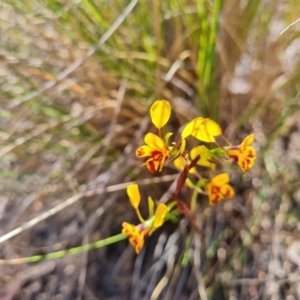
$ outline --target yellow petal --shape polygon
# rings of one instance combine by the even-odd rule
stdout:
[[[174,134],[172,132],[168,132],[167,134],[166,132],[164,139],[165,145],[168,145],[169,141],[169,138]]]
[[[204,119],[200,126],[191,133],[193,136],[201,141],[208,142],[215,142],[215,136],[218,136],[222,134],[222,132],[220,126],[215,122],[207,118],[208,119]]]
[[[144,241],[143,236],[139,235],[133,235],[129,237],[129,241],[130,243],[135,249],[136,255],[137,253],[138,255],[141,250],[144,244]]]
[[[136,150],[136,156],[138,157],[142,157],[151,156],[151,153],[153,149],[146,145],[144,145],[140,147]]]
[[[221,186],[229,182],[230,178],[228,173],[222,173],[214,177],[213,178],[211,181],[212,184],[214,185]]]
[[[234,196],[234,191],[232,187],[228,184],[227,183],[229,180],[229,176],[226,172],[222,174],[218,175],[211,180],[206,186],[208,191],[209,201],[210,205],[214,205],[227,198],[230,198]]]
[[[197,163],[198,165],[206,167],[213,168],[215,167],[215,164],[210,161],[211,160],[213,156],[209,149],[203,145],[201,145],[193,148],[190,153],[191,155],[191,159],[193,159],[198,155],[200,155],[200,158]]]
[[[241,148],[241,147],[237,149],[230,149],[227,151],[227,155],[232,159],[236,161],[242,170],[243,171],[245,172],[252,168],[254,164],[254,162],[256,158],[256,153],[255,149],[251,146],[246,146],[245,148]]]
[[[140,203],[140,196],[139,189],[137,184],[132,184],[127,187],[127,193],[130,200],[132,206],[136,209],[137,209]]]
[[[165,155],[163,155],[159,161],[160,169],[159,167],[159,172],[161,172],[163,168],[164,164],[165,166],[166,161],[168,158],[167,154]]]
[[[244,172],[246,172],[253,167],[255,159],[256,159],[256,153],[255,149],[251,146],[247,146],[244,152],[242,153],[241,154],[238,161],[238,164]]]
[[[239,161],[241,155],[242,155],[239,149],[230,149],[228,150],[227,151],[227,155],[232,159],[237,162]]]
[[[182,138],[180,148],[179,149],[179,153],[183,153],[185,151],[186,145],[186,140]]]
[[[232,198],[234,195],[234,191],[232,187],[230,185],[226,184],[220,187],[218,191],[214,191],[214,188],[217,186],[209,185],[208,183],[208,187],[209,203],[210,205],[214,205],[225,199]]]
[[[241,144],[240,145],[241,151],[244,151],[245,150],[247,146],[249,146],[253,143],[255,138],[254,134],[250,134],[252,135],[249,135],[246,137],[245,138]]]
[[[166,147],[164,141],[158,136],[152,133],[147,133],[144,139],[145,142],[150,148],[160,150],[158,151],[164,152]]]
[[[183,139],[191,135],[202,123],[204,119],[205,118],[199,117],[194,119],[186,125],[182,132],[181,136]]]
[[[245,152],[244,153],[247,158],[257,159],[256,158],[256,151],[252,146],[248,146],[245,150]]]
[[[206,188],[208,192],[209,202],[210,205],[212,205],[218,201],[219,200],[219,196],[215,193],[213,191],[213,186],[212,182],[209,182],[206,184]]]
[[[183,162],[184,158],[181,156],[180,156],[176,158],[173,162],[176,168],[177,168],[182,171],[184,168],[184,160]]]
[[[125,222],[123,222],[122,225],[123,228],[122,231],[123,234],[128,236],[131,235],[135,235],[139,233],[139,232],[136,226],[132,224]]]
[[[200,140],[206,142],[215,142],[215,138],[213,137],[221,135],[222,133],[220,126],[215,122],[207,118],[205,119],[201,117],[199,117],[194,119],[189,123],[187,124],[183,131],[181,135],[182,138],[185,138],[191,135]]]
[[[234,195],[235,194],[233,189],[230,185],[226,184],[227,185],[223,185],[221,188],[220,192],[223,196],[224,198],[222,199],[225,199],[232,198]]]
[[[153,124],[159,129],[161,129],[168,121],[170,117],[171,111],[171,107],[168,101],[164,100],[158,100],[154,102],[150,109],[150,113],[152,121]]]
[[[152,158],[149,159],[145,162],[147,163],[145,163],[148,169],[151,173],[155,173],[158,170],[160,163],[159,161],[155,160]]]
[[[184,158],[181,156],[180,156],[176,158],[173,162],[176,168],[177,168],[182,171],[186,165],[190,163],[190,161],[188,161]],[[194,167],[190,169],[189,172],[190,173],[192,174],[196,172],[196,171],[195,167]]]
[[[155,228],[161,227],[164,222],[165,217],[168,209],[166,205],[162,203],[160,203],[157,208],[155,214],[153,225],[152,227]]]

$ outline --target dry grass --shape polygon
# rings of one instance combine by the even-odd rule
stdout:
[[[129,1],[15,1],[3,0],[0,7],[1,24],[0,79],[1,90],[0,129],[0,252],[3,259],[47,253],[95,241],[119,232],[123,221],[136,221],[124,190],[128,181],[150,179],[141,189],[145,199],[148,194],[158,199],[170,191],[173,181],[168,175],[177,173],[170,165],[164,172],[158,185],[151,182],[152,177],[134,156],[134,150],[142,141],[144,133],[150,128],[147,107],[156,99],[165,98],[172,102],[173,112],[169,130],[177,131],[186,122],[199,114],[219,120],[230,140],[237,143],[249,132],[255,132],[259,156],[255,168],[243,176],[238,169],[231,171],[237,197],[214,207],[207,207],[205,199],[199,199],[197,223],[205,235],[202,241],[185,218],[178,224],[167,224],[148,240],[144,251],[136,257],[126,241],[101,249],[53,261],[29,265],[3,266],[0,271],[0,299],[229,299],[299,299],[299,215],[300,204],[299,181],[300,122],[299,105],[299,23],[279,36],[280,31],[299,17],[300,5],[297,1],[249,1],[233,0],[208,2],[186,0],[152,1],[139,1],[116,30],[102,43],[105,34],[122,14]],[[97,193],[92,191],[117,186],[113,191]],[[90,197],[75,197],[91,190]],[[77,198],[73,203],[66,202],[73,197]]]

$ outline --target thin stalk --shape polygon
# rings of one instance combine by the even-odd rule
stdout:
[[[49,260],[56,259],[67,256],[81,253],[100,248],[118,242],[127,238],[127,236],[121,233],[117,235],[85,245],[65,250],[49,253],[45,255],[37,255],[33,256],[14,259],[6,260],[0,260],[0,265],[7,264],[21,264],[38,262],[44,260]]]

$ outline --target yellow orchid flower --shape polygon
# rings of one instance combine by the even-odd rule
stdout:
[[[145,238],[148,235],[152,234],[152,232],[163,225],[168,209],[166,205],[162,203],[160,203],[157,208],[154,217],[152,224],[148,222],[143,223],[138,225],[134,225],[130,223],[124,222],[122,224],[123,229],[122,230],[123,235],[127,235],[130,243],[134,248],[136,253],[138,254],[141,250],[144,244]]]
[[[144,245],[144,236],[141,232],[141,234],[134,236],[130,236],[129,239],[130,244],[134,247],[136,254],[140,254],[139,253]]]
[[[198,160],[197,164],[201,166],[211,168],[209,169],[213,170],[216,168],[216,164],[212,163],[211,160],[213,157],[213,155],[208,148],[203,145],[201,145],[193,148],[190,153],[191,159],[197,158],[195,157],[198,155],[200,155],[200,159]]]
[[[234,196],[234,191],[232,187],[228,184],[230,179],[229,175],[226,173],[222,173],[212,178],[212,180],[206,184],[209,200],[210,205],[214,205],[227,198],[230,198]]]
[[[123,222],[122,224],[123,230],[122,228],[122,233],[128,236],[131,235],[135,235],[139,234],[139,228],[136,226],[127,222]]]
[[[182,132],[181,136],[183,139],[191,135],[198,139],[198,140],[206,142],[215,142],[215,137],[221,135],[222,131],[219,125],[211,119],[199,117],[194,119],[186,125]]]
[[[216,166],[216,164],[215,164],[210,161],[213,157],[213,155],[208,148],[203,145],[195,147],[190,151],[190,154],[191,160],[195,159],[199,154],[199,160],[197,161],[197,165],[210,168],[212,170],[214,170]],[[191,162],[190,159],[180,156],[174,160],[174,164],[179,170],[183,170],[185,166]],[[189,173],[195,173],[196,171],[195,167],[194,167],[189,170]]]
[[[137,226],[134,225],[123,221],[122,226],[123,227],[122,232],[123,234],[128,236],[129,237],[128,239],[130,243],[134,248],[136,253],[138,254],[141,250],[144,244],[144,240],[146,233],[150,230],[147,228],[143,230],[140,230],[139,225]]]
[[[254,141],[254,134],[251,134],[246,137],[240,145],[236,146],[231,146],[229,150],[227,150],[227,153],[229,157],[237,162],[241,169],[245,172],[252,168],[254,164],[254,162],[256,158],[256,153],[255,149],[251,145]]]
[[[145,163],[148,169],[151,173],[155,173],[157,171],[161,171],[164,165],[168,159],[170,155],[170,151],[168,150],[166,145],[164,141],[158,136],[152,133],[147,133],[144,140],[146,145],[144,145],[140,147],[136,150],[136,156],[139,157],[145,157],[149,156],[152,157],[148,159]]]
[[[154,201],[149,196],[148,200],[149,210],[150,215],[148,220],[145,221],[142,217],[139,211],[138,207],[140,203],[140,194],[139,189],[137,184],[132,184],[127,187],[127,193],[129,197],[131,204],[134,208],[141,223],[142,224],[136,225],[127,222],[123,222],[122,227],[123,227],[122,232],[124,235],[128,236],[130,244],[134,247],[136,253],[138,254],[142,248],[144,244],[144,240],[147,235],[149,235],[158,228],[163,225],[164,221],[165,221],[165,217],[168,211],[168,207],[164,204],[160,203],[157,207],[153,217],[153,211]]]
[[[171,107],[168,101],[164,100],[156,100],[152,105],[150,109],[150,114],[152,122],[159,130],[167,123],[170,117],[171,111]]]

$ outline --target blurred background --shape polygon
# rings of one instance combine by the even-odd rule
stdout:
[[[144,200],[149,195],[158,200],[170,190],[178,172],[169,164],[162,173],[151,175],[134,155],[136,148],[143,143],[143,135],[151,128],[148,109],[155,99],[167,99],[172,104],[172,117],[167,129],[176,133],[183,124],[197,116],[209,117],[220,123],[230,141],[238,145],[248,133],[255,133],[258,156],[254,169],[244,175],[235,164],[230,169],[236,198],[208,208],[206,198],[199,199],[198,222],[203,231],[205,243],[199,246],[188,218],[177,224],[166,224],[148,239],[141,254],[136,256],[126,240],[108,247],[58,259],[31,264],[3,265],[0,269],[0,300],[71,299],[175,299],[231,299],[300,299],[300,186],[299,182],[300,120],[299,78],[300,68],[300,21],[280,35],[281,31],[300,17],[300,2],[296,0],[216,0],[212,1],[198,0],[134,1],[114,0],[1,0],[0,8],[0,259],[8,259],[48,253],[90,243],[120,232],[122,221],[138,222],[128,200],[125,189],[130,181],[138,181]]]

